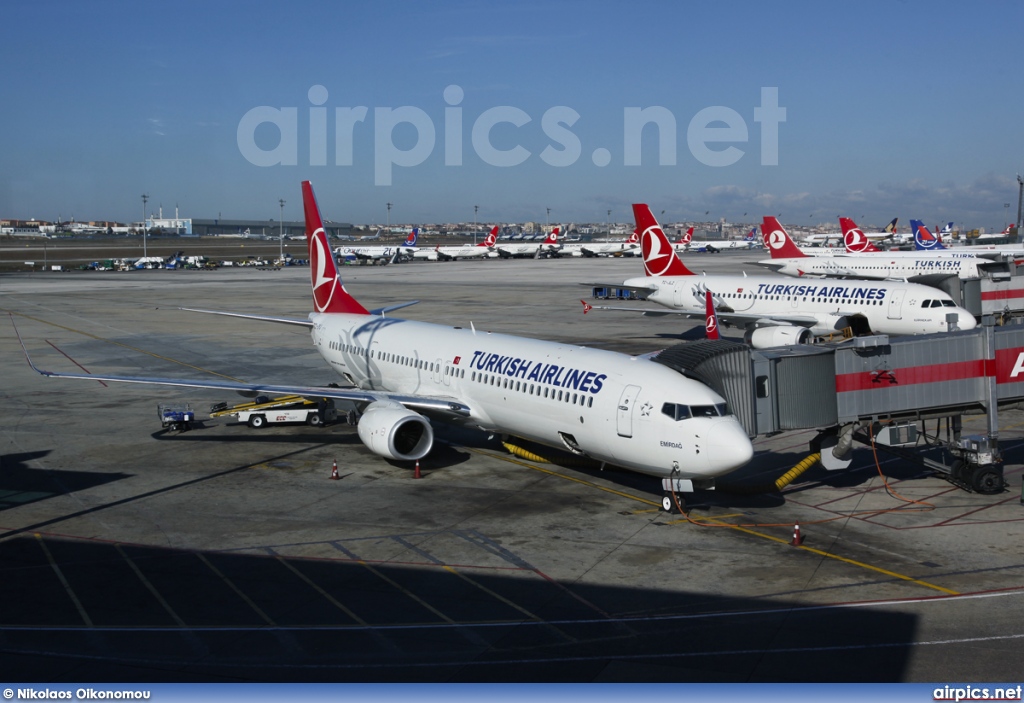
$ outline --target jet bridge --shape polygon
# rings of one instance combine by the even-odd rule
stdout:
[[[1024,324],[997,326],[989,314],[975,330],[889,339],[885,336],[860,337],[835,345],[801,345],[756,351],[742,344],[725,340],[693,342],[666,349],[654,359],[717,390],[726,400],[750,437],[792,430],[818,429],[813,449],[820,452],[826,469],[846,469],[853,440],[874,444],[877,448],[918,460],[964,488],[988,494],[1002,491],[1004,484],[998,448],[998,411],[1024,403]],[[933,419],[946,420],[946,438],[931,437],[932,446],[942,446],[951,463],[915,457],[899,447],[918,447],[917,423]],[[961,437],[961,416],[984,413],[989,420],[985,437]]]

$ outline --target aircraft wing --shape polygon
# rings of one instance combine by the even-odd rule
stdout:
[[[815,316],[783,313],[767,315],[762,314],[757,315],[720,309],[715,309],[721,323],[733,326],[742,326],[763,327],[785,325],[809,327],[816,325],[819,321]],[[690,318],[704,318],[706,313],[702,311],[695,311],[668,309],[636,308],[616,306],[591,306],[589,310],[598,310],[632,312],[638,312],[650,317],[658,317],[674,315],[679,315]]]
[[[314,325],[309,319],[304,320],[293,318],[288,318],[258,315],[190,308],[178,308],[181,310],[209,314],[242,318],[260,321],[299,326],[310,328]],[[417,304],[420,301],[410,301],[375,309],[368,312],[372,315],[376,315],[383,316],[387,313]]]
[[[168,386],[182,388],[201,388],[234,391],[249,396],[260,394],[295,395],[312,398],[326,398],[349,401],[361,406],[380,400],[392,400],[428,416],[453,422],[467,418],[471,415],[471,408],[453,397],[433,396],[412,396],[380,391],[365,391],[351,387],[347,388],[253,383],[231,380],[197,379],[182,379],[54,372],[38,368],[32,361],[15,325],[15,330],[27,362],[32,369],[43,376],[58,378]]]

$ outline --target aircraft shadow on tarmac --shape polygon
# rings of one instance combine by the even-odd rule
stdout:
[[[59,496],[77,492],[130,477],[129,473],[102,473],[69,469],[38,469],[28,466],[29,462],[42,459],[50,454],[50,450],[0,455],[0,511]]]
[[[0,542],[0,632],[4,641],[0,672],[7,680],[80,681],[86,669],[91,679],[124,681],[530,681],[534,682],[747,681],[903,681],[918,632],[917,615],[889,607],[841,608],[802,603],[789,594],[736,597],[686,590],[561,582],[550,578],[521,555],[473,528],[351,537],[325,526],[320,543],[250,545],[245,552],[197,551],[26,535]],[[650,547],[633,555],[651,569],[680,562],[679,549]],[[289,549],[316,554],[312,559],[289,556]],[[446,563],[445,554],[459,554],[459,564]]]

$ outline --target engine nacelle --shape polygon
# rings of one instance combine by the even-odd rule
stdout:
[[[359,419],[357,430],[361,440],[372,452],[390,459],[411,461],[421,459],[430,452],[433,442],[433,431],[428,421],[421,415],[393,401],[380,401],[369,404]]]
[[[797,326],[768,326],[754,329],[745,333],[744,338],[745,342],[756,349],[764,349],[799,344],[808,344],[811,340],[811,333],[809,328]]]

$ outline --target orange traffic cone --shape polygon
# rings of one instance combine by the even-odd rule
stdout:
[[[333,463],[331,476],[330,477],[331,480],[339,480],[338,469],[336,459]]]
[[[422,478],[420,467],[420,463],[418,459],[415,464],[414,475],[414,479],[418,479]]]
[[[799,523],[795,523],[792,541],[790,543],[791,546],[801,546],[804,540],[801,534]]]

